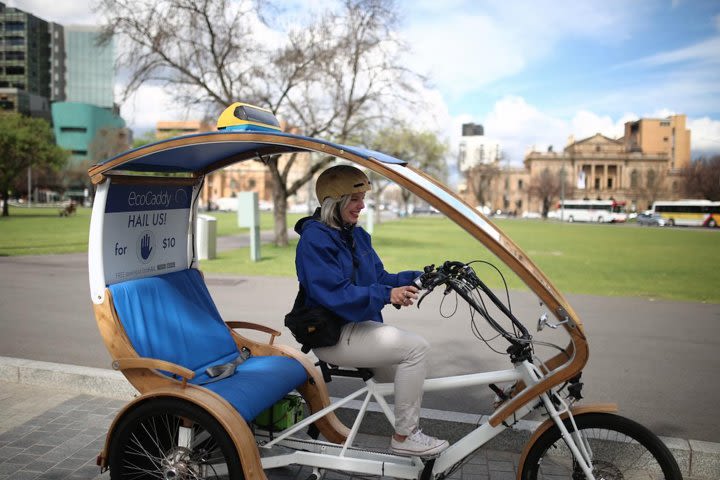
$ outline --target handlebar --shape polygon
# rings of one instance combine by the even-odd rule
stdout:
[[[446,285],[445,295],[453,290],[460,296],[489,323],[491,327],[513,345],[524,344],[532,338],[526,328],[513,314],[507,307],[477,275],[471,265],[457,261],[447,261],[437,268],[433,265],[425,266],[422,274],[413,281],[414,285],[427,291],[418,299],[418,308],[424,298],[440,285]],[[520,331],[520,336],[509,332],[494,320],[487,311],[473,296],[473,291],[480,289],[493,303],[512,323]]]

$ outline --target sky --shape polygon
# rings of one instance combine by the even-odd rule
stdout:
[[[663,118],[673,114],[686,114],[692,134],[692,156],[720,154],[720,0],[442,0],[398,0],[401,21],[397,33],[409,46],[406,60],[412,69],[429,77],[430,85],[422,93],[430,107],[431,127],[450,142],[451,152],[457,149],[462,123],[482,123],[486,136],[501,143],[507,163],[520,166],[528,148],[561,150],[572,136],[576,141],[599,133],[615,139],[623,135],[623,123],[640,118]],[[136,134],[154,128],[155,122],[167,119],[173,105],[159,87],[147,86],[121,107],[121,114]],[[41,18],[67,25],[97,23],[88,1],[59,2],[55,0],[6,0],[6,4],[26,10]],[[321,8],[333,0],[279,0],[289,10]],[[181,117],[188,114],[179,109],[173,113]]]

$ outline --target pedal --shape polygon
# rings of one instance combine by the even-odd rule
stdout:
[[[317,468],[313,468],[313,472],[308,476],[306,480],[321,480],[324,476],[324,470],[319,469],[316,467]]]

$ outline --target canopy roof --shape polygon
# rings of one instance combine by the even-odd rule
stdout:
[[[314,138],[278,132],[237,131],[233,132],[209,132],[172,138],[131,150],[93,166],[89,171],[90,177],[122,171],[127,172],[189,173],[197,175],[205,174],[236,162],[254,158],[262,158],[268,155],[284,153],[317,151],[331,155],[348,153],[366,160],[374,160],[389,164],[406,165],[406,162],[383,153],[362,148],[342,145]]]
[[[510,267],[538,296],[542,303],[555,315],[572,338],[565,350],[543,364],[553,373],[532,389],[525,389],[496,411],[490,421],[491,425],[496,426],[550,385],[556,385],[575,376],[586,363],[588,352],[582,324],[576,314],[550,281],[519,247],[479,212],[439,182],[406,162],[382,153],[358,147],[351,147],[318,139],[285,133],[262,131],[224,131],[204,133],[173,138],[128,151],[90,168],[89,173],[103,200],[94,205],[92,226],[106,214],[103,193],[107,195],[108,187],[112,182],[123,183],[131,174],[134,182],[166,185],[199,185],[199,177],[234,163],[255,158],[263,160],[269,155],[297,152],[315,152],[357,163],[378,173],[426,201],[473,236]],[[97,255],[98,245],[89,253],[91,258]],[[187,236],[194,236],[194,229],[190,229]],[[96,235],[99,245],[104,236]],[[167,173],[177,173],[180,178]],[[103,275],[101,289],[105,285]],[[161,175],[146,175],[153,172]],[[114,180],[105,182],[110,176]],[[446,245],[450,251],[453,245]]]

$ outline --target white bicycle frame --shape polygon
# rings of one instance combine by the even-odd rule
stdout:
[[[354,443],[361,423],[367,411],[371,400],[375,400],[391,425],[394,425],[394,415],[385,397],[394,393],[393,383],[378,383],[371,379],[365,381],[365,386],[271,438],[265,442],[263,433],[258,434],[262,465],[266,469],[297,465],[307,466],[315,468],[409,479],[418,479],[426,464],[420,458],[400,456],[387,452],[355,447]],[[450,390],[463,387],[481,386],[496,383],[523,381],[529,387],[538,383],[543,376],[542,372],[530,362],[524,360],[511,369],[430,379],[425,380],[423,387],[424,392]],[[328,413],[332,412],[364,394],[363,401],[346,441],[342,445],[292,436]],[[448,470],[508,428],[504,422],[493,428],[489,423],[483,423],[437,456],[432,466],[431,479]],[[560,409],[557,408],[546,392],[537,397],[543,403],[588,479],[594,480],[589,462],[590,455],[582,441],[578,445],[563,423],[561,415],[571,415],[568,406],[560,400]],[[533,400],[513,414],[513,420],[520,420],[534,409],[537,403]],[[285,454],[288,448],[295,451]]]

